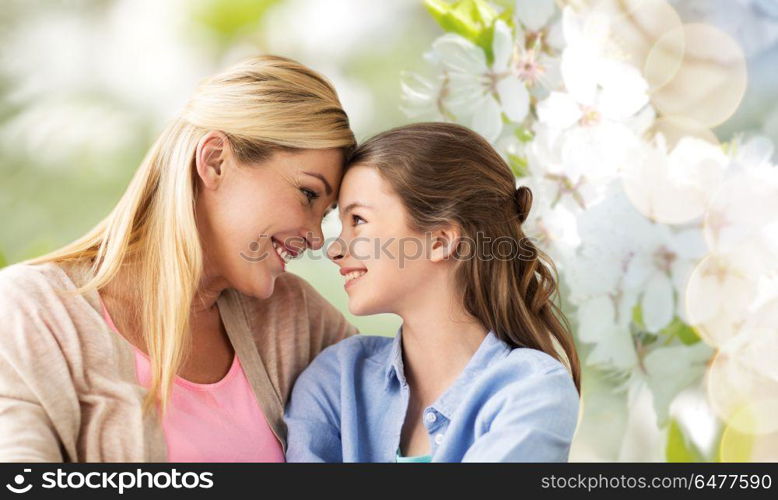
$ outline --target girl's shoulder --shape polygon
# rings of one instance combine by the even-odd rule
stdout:
[[[391,350],[393,338],[374,335],[357,334],[347,338],[322,350],[295,381],[289,407],[292,415],[301,408],[315,407],[322,401],[330,401],[334,405],[340,398],[341,391],[354,389],[356,380],[361,381],[360,387],[368,387],[381,372],[380,367],[385,364]]]
[[[532,398],[556,398],[566,404],[578,400],[578,393],[572,376],[566,365],[554,357],[538,349],[523,347],[513,348],[501,340],[492,337],[487,339],[489,350],[484,352],[489,356],[482,356],[483,365],[476,367],[478,373],[473,377],[468,389],[469,396],[483,403],[488,402],[485,406],[499,408],[509,403],[522,404],[530,394]]]
[[[393,339],[389,337],[374,335],[356,334],[327,347],[320,352],[302,373],[295,386],[306,385],[318,386],[322,384],[332,384],[344,377],[359,377],[363,374],[369,376],[374,369],[386,363],[391,351]]]
[[[502,359],[490,365],[481,375],[473,391],[489,402],[486,407],[505,408],[514,405],[518,408],[524,407],[529,401],[544,401],[549,404],[553,404],[558,408],[568,408],[574,413],[578,412],[579,394],[569,370],[564,364],[552,356],[536,348],[514,348]]]
[[[538,349],[522,347],[513,348],[503,361],[497,364],[495,368],[512,371],[523,376],[532,375],[539,375],[562,370],[566,371],[565,365],[557,359],[549,354]]]
[[[370,359],[372,360],[377,359],[385,360],[390,353],[393,341],[392,337],[378,335],[356,334],[340,341],[324,349],[318,357],[323,357],[336,359],[341,363],[347,363],[355,361]]]

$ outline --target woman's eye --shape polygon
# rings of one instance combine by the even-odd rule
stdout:
[[[311,203],[320,196],[315,192],[306,188],[300,188],[301,192],[306,196],[309,202],[310,203]]]
[[[352,225],[359,225],[361,220],[361,223],[365,223],[366,221],[361,217],[355,214],[352,214]]]

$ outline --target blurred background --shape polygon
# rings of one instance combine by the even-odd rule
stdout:
[[[0,20],[0,267],[40,255],[80,236],[102,219],[116,203],[144,154],[167,120],[181,108],[199,80],[248,55],[272,53],[294,58],[326,75],[334,82],[360,142],[378,131],[413,121],[401,111],[401,83],[404,72],[428,72],[429,62],[422,56],[445,31],[421,0],[4,0]],[[686,435],[677,427],[655,426],[651,406],[629,397],[595,367],[585,368],[585,415],[570,458],[574,460],[714,460],[716,453],[689,454],[691,429],[697,427],[705,436],[697,439],[698,445],[720,431],[705,409],[693,401],[687,407]],[[748,76],[746,91],[734,115],[713,130],[722,143],[737,133],[757,134],[778,142],[778,0],[678,0],[671,2],[684,23],[705,22],[730,35],[744,51]],[[335,267],[319,252],[289,266],[289,270],[306,278],[366,334],[393,335],[400,323],[394,316],[354,317],[348,313],[345,293]],[[336,214],[325,221],[325,236],[336,236],[339,230]],[[680,446],[672,456],[667,448]]]

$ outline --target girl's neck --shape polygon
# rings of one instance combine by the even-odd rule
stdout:
[[[413,393],[424,405],[429,405],[453,383],[478,349],[488,332],[480,321],[466,313],[461,305],[453,306],[459,302],[455,300],[433,300],[402,314],[402,345],[404,372]],[[441,295],[429,294],[437,299],[441,299]]]

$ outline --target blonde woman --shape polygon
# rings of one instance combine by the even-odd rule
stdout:
[[[357,331],[304,280],[284,272],[285,263],[308,248],[317,249],[323,245],[320,222],[336,200],[345,154],[355,145],[354,136],[333,87],[317,73],[291,60],[271,56],[251,58],[203,82],[177,118],[171,122],[151,148],[115,209],[87,235],[50,254],[0,271],[0,461],[284,461],[285,430],[281,414],[295,377],[321,349]]]

